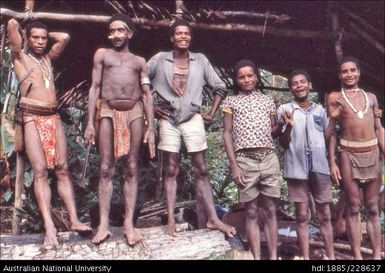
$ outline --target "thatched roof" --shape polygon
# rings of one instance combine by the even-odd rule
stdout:
[[[340,38],[343,54],[356,56],[362,63],[362,71],[361,86],[376,93],[381,104],[384,100],[384,1],[351,1],[343,2],[311,1],[307,2],[293,1],[185,1],[184,5],[188,10],[183,14],[194,22],[192,51],[202,52],[207,55],[213,64],[220,67],[231,68],[240,58],[249,58],[255,61],[260,67],[286,77],[294,68],[303,68],[309,71],[316,89],[322,93],[339,88],[339,81],[337,76],[335,44],[338,36]],[[86,78],[90,80],[93,54],[98,47],[109,46],[106,36],[106,23],[67,22],[48,20],[51,29],[68,31],[73,38],[57,66],[67,69],[62,82],[66,88]],[[48,12],[76,14],[111,15],[119,9],[117,2],[133,17],[152,19],[152,22],[169,20],[175,12],[175,1],[38,1],[35,6],[35,12]],[[137,33],[130,45],[132,51],[147,58],[159,51],[171,49],[166,26],[139,22]],[[19,11],[23,10],[24,1],[2,1],[2,7]],[[240,11],[249,12],[249,16],[232,16],[231,11]],[[269,13],[268,18],[255,15]],[[128,3],[133,3],[133,10],[129,7]]]

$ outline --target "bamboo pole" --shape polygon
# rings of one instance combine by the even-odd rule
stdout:
[[[322,31],[314,31],[290,29],[286,29],[274,27],[264,27],[264,25],[238,24],[239,23],[217,24],[200,23],[192,22],[189,24],[193,28],[210,30],[225,31],[238,32],[236,31],[245,32],[258,33],[272,36],[279,37],[293,38],[314,39],[320,39],[333,40],[334,36],[333,33]],[[38,20],[50,20],[68,22],[82,22],[107,23],[111,16],[95,15],[68,14],[41,12],[37,12],[32,14],[32,18]],[[151,20],[144,18],[133,18],[133,22],[138,25],[149,26],[155,28],[169,28],[170,20]],[[12,17],[18,19],[24,19],[25,14],[1,7],[0,11],[3,17]]]

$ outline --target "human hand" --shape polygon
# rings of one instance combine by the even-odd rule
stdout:
[[[148,143],[148,146],[150,158],[154,158],[155,156],[155,138],[154,129],[152,128],[147,128],[147,129],[144,136],[143,143]]]
[[[95,145],[95,136],[96,134],[94,126],[90,125],[89,124],[86,128],[84,136],[85,140],[85,142],[86,144],[91,143],[93,145]]]
[[[331,177],[334,183],[338,186],[339,186],[340,182],[339,182],[342,178],[340,174],[340,171],[338,167],[335,163],[332,163],[330,167]]]
[[[202,113],[200,113],[204,121],[211,122],[215,121],[214,120],[214,115]]]
[[[29,8],[25,8],[25,11],[23,21],[24,23],[32,20],[34,16],[33,15],[33,11]]]
[[[245,178],[243,170],[237,165],[232,168],[232,178],[239,187],[244,187],[246,186],[245,181],[246,183]]]
[[[294,109],[290,112],[286,112],[286,110],[283,114],[283,116],[285,123],[286,123],[293,127],[295,122],[294,121],[294,115],[295,109]]]
[[[159,119],[159,118],[163,118],[165,119],[170,116],[170,113],[169,112],[164,110],[159,106],[153,106],[154,112],[155,117]]]

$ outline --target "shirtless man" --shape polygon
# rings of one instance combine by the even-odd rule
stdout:
[[[367,211],[367,230],[373,250],[373,259],[380,259],[381,237],[378,201],[381,183],[379,157],[379,150],[384,154],[384,133],[378,114],[378,103],[374,94],[364,91],[358,87],[360,72],[360,65],[357,59],[353,57],[346,57],[339,63],[339,77],[341,81],[341,91],[334,91],[329,94],[327,102],[328,115],[333,119],[330,123],[333,129],[338,121],[340,128],[340,166],[338,167],[335,161],[335,141],[329,141],[329,164],[333,180],[338,184],[340,179],[347,197],[347,213],[346,218],[348,239],[355,259],[362,259],[360,248],[361,243],[359,214],[361,206],[360,193],[362,187],[364,205]]]
[[[38,204],[44,223],[45,230],[44,247],[49,248],[58,246],[56,234],[57,232],[53,222],[50,210],[51,192],[47,179],[48,175],[47,169],[54,169],[57,180],[58,193],[63,200],[68,211],[72,230],[80,232],[90,232],[91,228],[79,221],[76,211],[72,184],[68,172],[66,139],[57,110],[57,102],[51,61],[58,58],[68,43],[69,35],[65,33],[49,32],[44,24],[37,22],[30,23],[26,29],[26,48],[22,51],[23,40],[20,31],[20,24],[14,19],[10,19],[8,23],[8,29],[11,51],[11,56],[15,74],[19,82],[21,95],[19,105],[23,114],[22,125],[24,130],[25,148],[33,170],[34,178],[34,190]],[[53,47],[46,53],[48,38],[53,40]]]
[[[96,51],[94,58],[94,65],[92,75],[92,83],[89,94],[87,127],[85,133],[85,142],[95,144],[96,134],[94,124],[94,118],[97,100],[101,96],[101,106],[99,118],[100,122],[98,142],[101,160],[100,167],[100,177],[98,189],[100,220],[96,235],[92,239],[92,243],[99,244],[112,235],[109,229],[109,216],[111,195],[113,191],[112,180],[115,170],[115,160],[122,156],[125,163],[125,179],[123,188],[125,200],[125,208],[124,233],[129,245],[134,245],[142,240],[142,236],[134,227],[133,219],[137,195],[137,175],[139,151],[142,139],[144,143],[148,142],[150,157],[155,157],[152,96],[150,90],[146,62],[144,58],[135,55],[129,51],[129,40],[133,35],[133,23],[128,16],[121,14],[115,14],[109,21],[109,38],[113,46],[111,49],[101,48]],[[143,107],[146,116],[147,128],[144,134],[145,124],[143,114]]]

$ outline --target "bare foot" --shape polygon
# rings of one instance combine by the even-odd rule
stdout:
[[[85,224],[80,222],[76,222],[71,224],[71,230],[80,233],[78,234],[82,236],[84,235],[88,235],[92,233],[92,228]]]
[[[56,228],[52,227],[53,228],[46,228],[45,236],[43,245],[43,249],[46,250],[55,249],[57,248],[59,244],[57,238],[57,233]]]
[[[101,228],[99,225],[96,235],[92,238],[91,242],[95,244],[100,244],[107,240],[108,238],[112,236],[112,235],[111,231],[107,228]]]
[[[174,221],[169,221],[168,223],[167,230],[167,234],[171,236],[176,236],[176,226]]]
[[[137,229],[133,228],[124,228],[123,233],[126,236],[127,242],[129,246],[133,246],[138,243],[141,242],[143,238],[141,234]]]
[[[236,236],[236,229],[232,226],[226,224],[218,220],[217,222],[211,221],[207,222],[207,228],[211,229],[215,229],[219,230],[224,233],[229,237],[233,238],[235,234]]]

